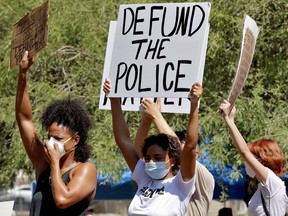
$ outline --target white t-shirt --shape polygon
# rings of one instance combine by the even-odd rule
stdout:
[[[132,179],[136,181],[138,188],[136,193],[133,199],[130,204],[128,211],[128,215],[139,215],[162,216],[177,216],[184,215],[187,210],[188,203],[192,194],[195,190],[195,174],[193,178],[187,182],[183,181],[180,170],[173,178],[162,180],[155,180],[146,174],[145,167],[145,162],[141,158],[138,162],[132,175]]]
[[[286,193],[286,188],[284,183],[274,172],[267,168],[268,170],[268,174],[267,179],[265,184],[260,183],[259,182],[257,191],[254,194],[249,202],[248,213],[249,216],[266,216],[262,203],[260,190],[261,190],[267,209],[270,214],[270,216],[283,216],[285,215],[288,199]]]
[[[196,165],[196,169],[197,177],[195,185],[196,189],[191,198],[188,207],[188,211],[186,212],[186,216],[204,216],[208,215],[208,212],[210,204],[213,198],[214,189],[215,185],[214,177],[213,176],[206,167],[197,161]]]

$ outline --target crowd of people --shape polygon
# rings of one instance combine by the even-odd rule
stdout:
[[[197,161],[200,151],[201,138],[198,134],[199,129],[198,104],[203,90],[201,85],[196,82],[190,88],[190,110],[188,124],[184,130],[174,131],[168,124],[161,113],[160,99],[155,102],[144,98],[141,103],[143,110],[141,121],[135,138],[131,139],[129,129],[124,117],[119,98],[109,97],[111,106],[113,133],[117,144],[132,174],[132,179],[137,183],[138,189],[129,206],[128,215],[150,215],[157,216],[190,215],[203,216],[207,215],[212,200],[215,183],[213,176],[206,167]],[[34,57],[29,58],[26,50],[20,64],[17,90],[16,95],[16,119],[25,150],[34,167],[37,184],[32,200],[30,212],[30,216],[57,215],[88,215],[88,206],[94,198],[96,193],[97,171],[95,165],[88,160],[91,156],[91,148],[88,142],[89,132],[94,124],[92,119],[80,100],[70,97],[52,101],[43,112],[40,122],[47,133],[46,139],[41,140],[33,123],[33,114],[29,98],[27,83],[26,79],[28,70],[35,61]],[[248,215],[262,215],[281,216],[285,215],[288,201],[284,182],[278,177],[285,173],[286,159],[279,143],[270,139],[262,139],[247,144],[233,121],[237,112],[234,105],[233,109],[228,101],[224,99],[220,106],[221,112],[239,154],[243,158],[248,176],[258,179],[258,188],[249,202]],[[113,87],[107,78],[103,86],[103,91],[108,95]],[[158,134],[148,135],[152,123],[157,130]],[[228,214],[233,213],[228,209],[219,211],[219,215]]]

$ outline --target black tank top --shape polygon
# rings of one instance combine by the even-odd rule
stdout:
[[[88,207],[90,202],[85,198],[77,203],[71,206],[64,209],[60,209],[56,207],[52,193],[51,186],[50,167],[41,173],[37,182],[36,190],[34,192],[30,208],[30,216],[84,216],[85,212]],[[67,185],[70,181],[69,174],[71,170],[69,170],[63,174],[62,177],[63,182]]]

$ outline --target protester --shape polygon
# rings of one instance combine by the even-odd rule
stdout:
[[[203,216],[208,215],[209,208],[213,198],[213,196],[215,185],[214,177],[204,165],[197,161],[196,162],[196,172],[197,176],[195,185],[196,189],[191,198],[189,203],[189,207],[187,213],[184,215],[189,216]],[[186,140],[186,130],[182,131],[177,131],[175,132],[178,137],[180,140],[182,148],[185,144]],[[196,155],[197,153],[197,158],[199,157],[201,150],[200,152],[201,139],[198,139],[197,150]],[[197,136],[200,137],[200,135]]]
[[[186,141],[186,130],[174,132],[169,126],[161,113],[161,106],[159,98],[155,103],[148,99],[143,99],[141,103],[144,109],[142,116],[141,123],[138,129],[135,140],[135,147],[137,151],[140,158],[144,158],[141,152],[144,144],[142,136],[147,135],[150,127],[151,122],[153,121],[157,129],[158,133],[166,133],[179,138],[181,145],[181,149],[183,149]],[[196,189],[191,198],[188,206],[188,210],[185,215],[198,216],[208,215],[209,207],[212,200],[215,184],[213,175],[210,173],[206,167],[197,161],[196,164],[196,184],[195,182]],[[201,140],[198,139],[196,151],[197,159],[200,152],[200,144]]]
[[[230,113],[231,107],[229,101],[225,100],[221,103],[220,107],[224,119],[229,129],[230,133],[240,155],[244,159],[247,174],[251,177],[256,177],[259,182],[257,191],[254,194],[248,204],[248,216],[260,215],[283,216],[286,211],[288,200],[286,193],[285,183],[278,176],[285,174],[286,170],[285,169],[286,161],[285,156],[279,144],[275,141],[268,139],[261,139],[247,144],[238,129],[234,122],[236,111],[235,106]]]
[[[28,70],[34,61],[34,57],[28,59],[28,52],[26,51],[23,56],[19,70],[19,75],[16,99],[16,118],[23,143],[27,154],[35,168],[37,184],[35,192],[33,196],[30,211],[30,216],[37,216],[66,215],[72,216],[85,215],[85,212],[95,195],[96,191],[97,174],[95,166],[91,163],[87,161],[91,154],[89,145],[87,144],[88,132],[92,127],[93,123],[87,111],[78,100],[68,98],[51,102],[49,106],[43,112],[41,119],[42,126],[47,130],[47,138],[51,140],[41,141],[32,122],[32,110],[29,98],[26,78]]]
[[[189,119],[187,138],[186,144],[181,154],[180,145],[177,138],[166,134],[160,134],[151,136],[146,139],[142,151],[145,162],[139,158],[130,136],[129,130],[123,115],[119,98],[110,98],[113,124],[113,129],[115,140],[121,151],[128,165],[132,172],[132,177],[138,185],[138,189],[129,207],[128,211],[128,215],[184,215],[187,210],[188,203],[191,196],[195,189],[195,178],[196,152],[196,148],[198,137],[198,109],[197,104],[202,91],[198,84],[194,84],[191,90],[191,109]],[[106,79],[103,89],[106,94],[111,91],[110,81]]]

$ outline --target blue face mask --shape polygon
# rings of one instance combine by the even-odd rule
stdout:
[[[170,166],[167,170],[166,165],[166,164],[170,159],[169,160],[160,162],[149,162],[145,163],[145,170],[148,175],[152,178],[156,180],[162,179],[162,178],[166,176],[170,168]]]

